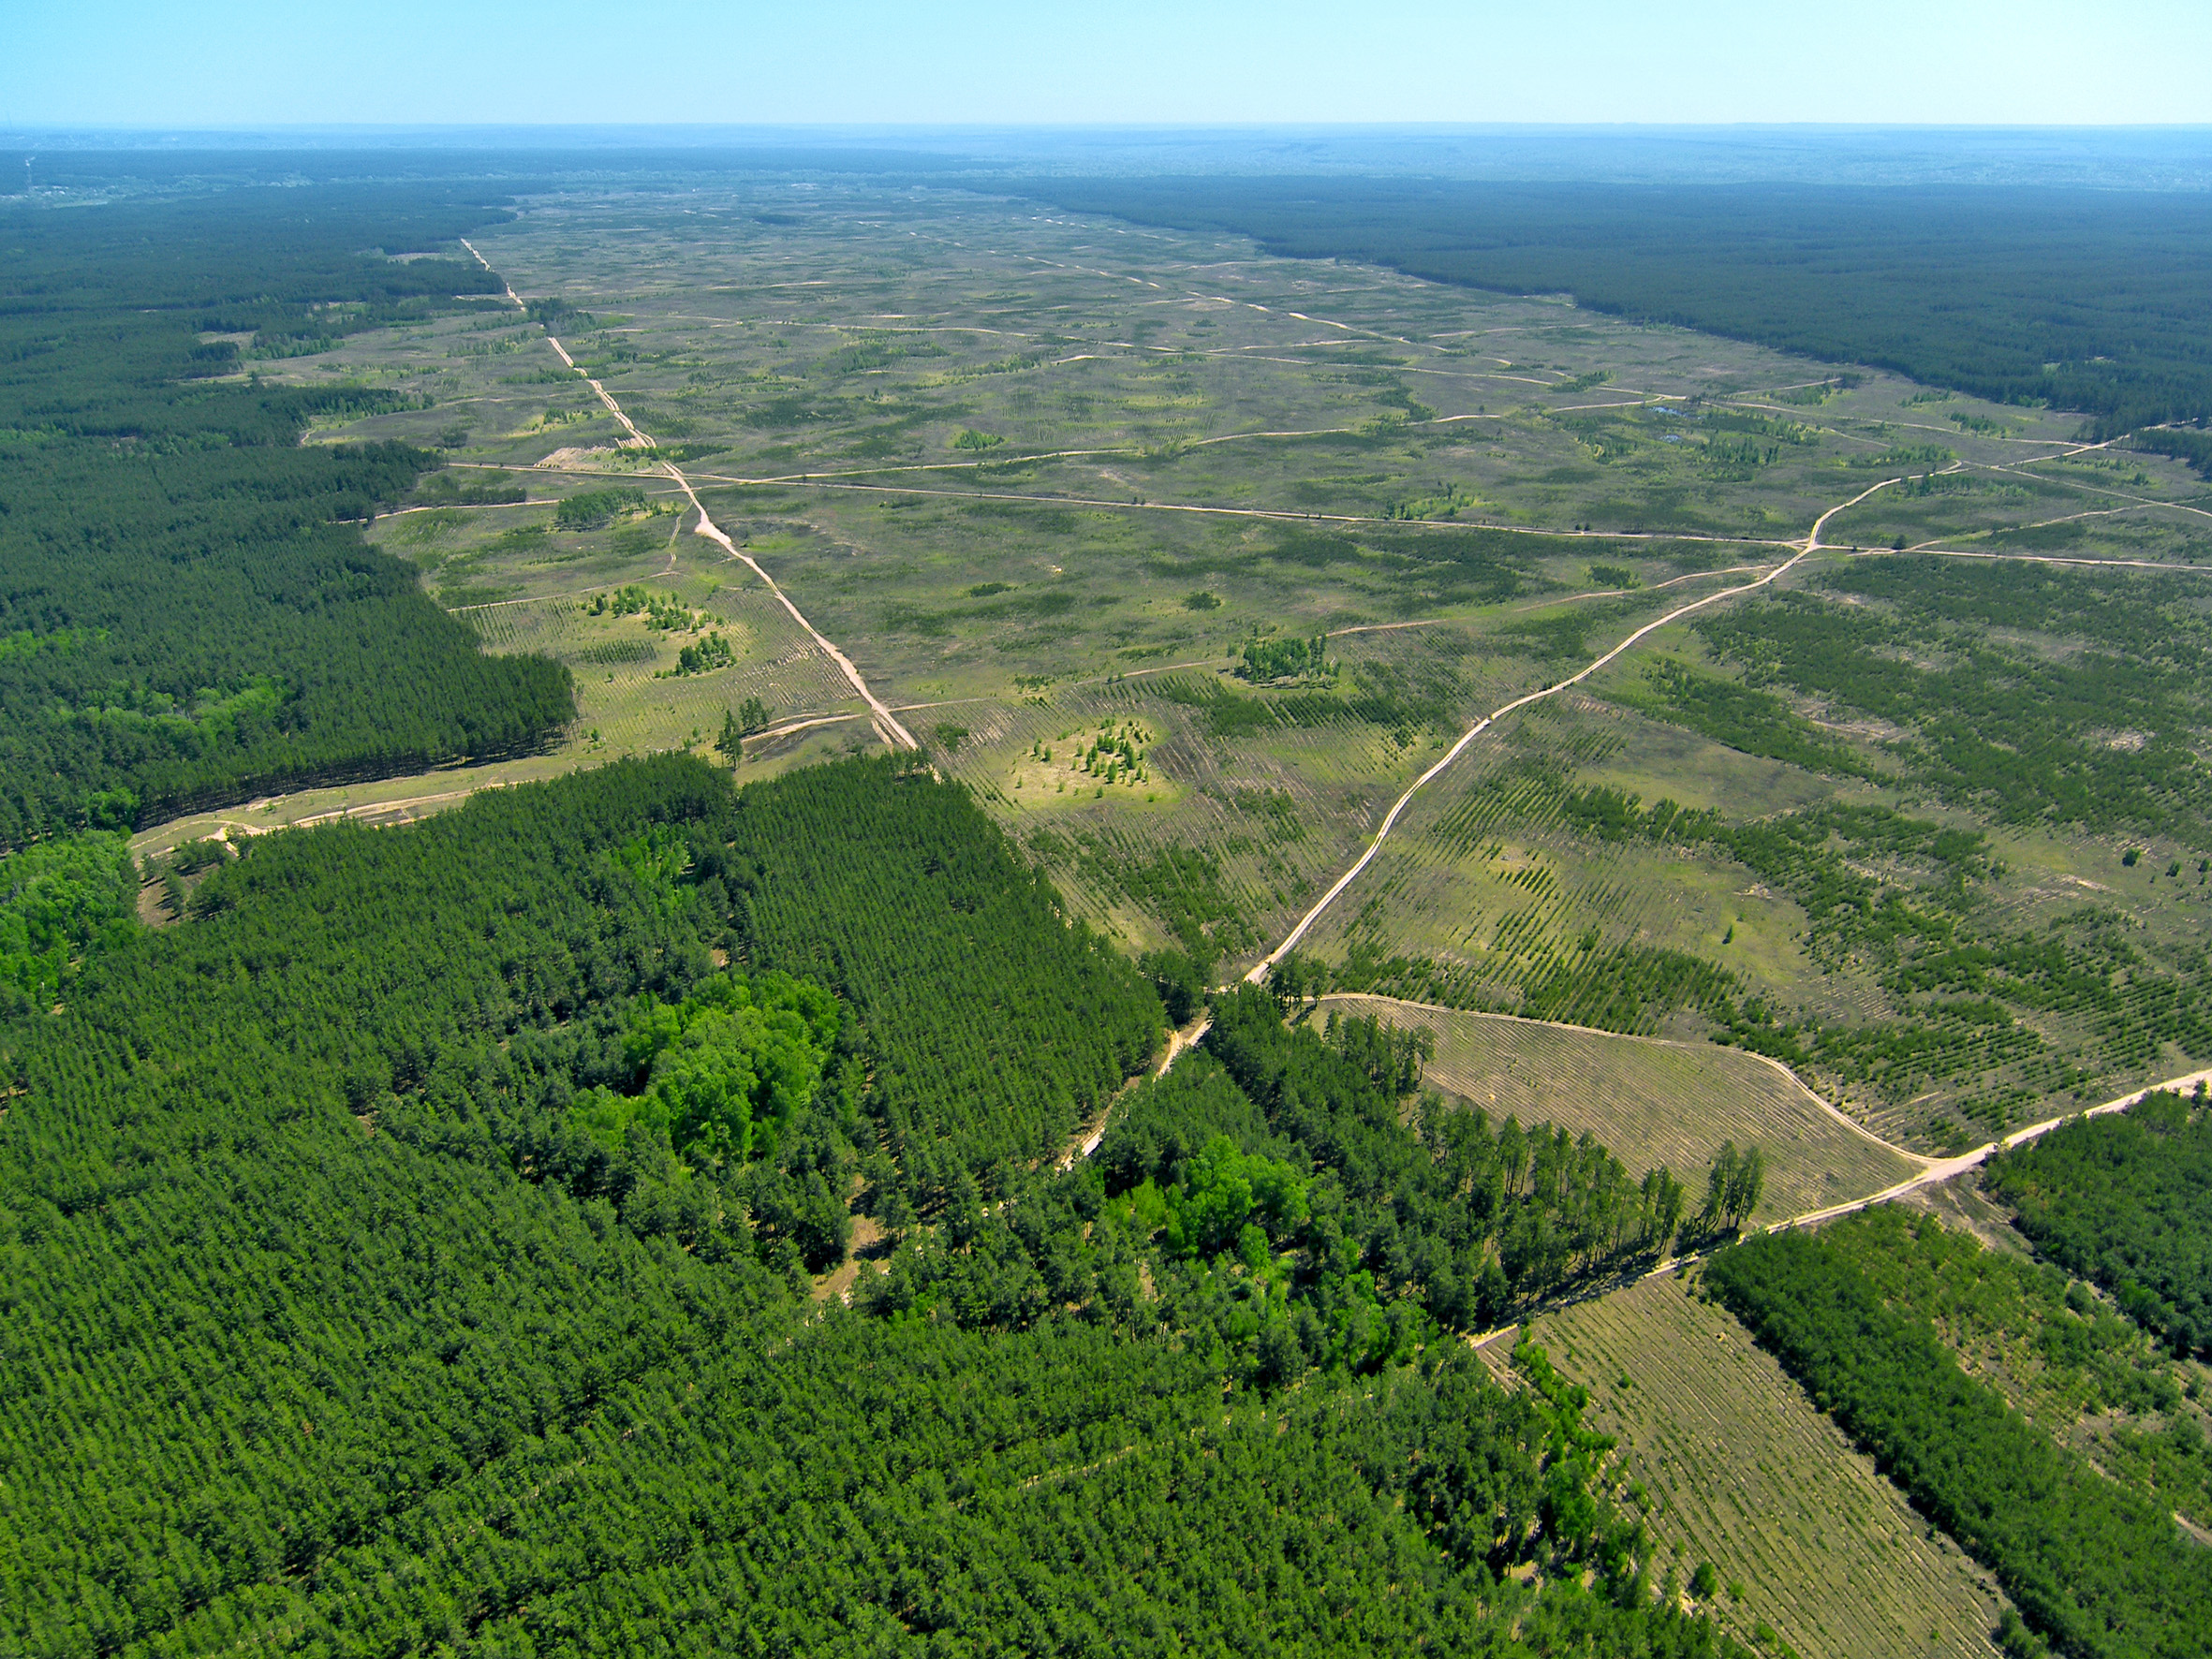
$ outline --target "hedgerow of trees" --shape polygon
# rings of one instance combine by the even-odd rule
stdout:
[[[1705,1283],[1926,1515],[1995,1574],[2036,1636],[2010,1630],[2006,1646],[2017,1655],[2054,1650],[2084,1659],[2175,1659],[2201,1650],[2204,1630],[2212,1627],[2212,1556],[2181,1535],[2162,1504],[2121,1487],[2013,1409],[1991,1385],[1967,1375],[1926,1317],[1886,1299],[1878,1285],[1819,1236],[1792,1232],[1756,1237],[1712,1258]]]

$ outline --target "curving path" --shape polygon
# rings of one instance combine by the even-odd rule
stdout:
[[[1771,1224],[1760,1230],[1771,1234],[1813,1226],[1881,1204],[1928,1186],[1942,1183],[1981,1166],[2000,1150],[2009,1150],[2042,1136],[2077,1117],[2095,1117],[2123,1111],[2152,1094],[2167,1091],[2182,1093],[2202,1084],[2212,1088],[2212,1067],[2145,1086],[2083,1112],[2051,1118],[1955,1158],[1934,1161],[1920,1174],[1861,1199],[1809,1211]],[[1726,1248],[1726,1241],[1694,1253],[1664,1259],[1644,1272],[1589,1284],[1532,1308],[1513,1323],[1467,1339],[1476,1348],[1518,1332],[1527,1321],[1546,1312],[1597,1299],[1641,1281],[1674,1273]]]
[[[1597,673],[1647,636],[1696,610],[1757,590],[1770,584],[1821,547],[1821,532],[1832,518],[1902,479],[1896,477],[1881,480],[1821,514],[1792,557],[1757,579],[1690,602],[1641,627],[1569,679],[1514,699],[1473,724],[1439,760],[1420,775],[1397,800],[1360,857],[1331,887],[1279,944],[1245,976],[1246,983],[1258,983],[1287,954],[1372,860],[1416,794],[1453,763],[1473,741],[1499,720],[1523,708],[1560,693]]]
[[[1515,699],[1477,722],[1399,797],[1360,857],[1300,919],[1281,943],[1245,976],[1246,982],[1257,984],[1371,862],[1413,796],[1454,761],[1476,738],[1510,713],[1561,692],[1599,671],[1650,634],[1689,613],[1768,585],[1822,546],[1820,534],[1832,518],[1902,479],[1893,477],[1880,481],[1821,514],[1803,541],[1790,559],[1752,580],[1686,604],[1638,629],[1567,680]],[[1172,1043],[1155,1076],[1164,1072],[1202,1036],[1207,1024],[1202,1020],[1190,1034]],[[1107,1114],[1103,1114],[1062,1160],[1089,1156],[1102,1139]],[[1878,1144],[1889,1145],[1840,1112],[1835,1114]],[[1906,1157],[1924,1163],[1916,1154],[1903,1152]]]
[[[1459,1009],[1372,991],[1321,993],[1315,1002],[1385,1003],[1419,1012],[1571,1032],[1587,1032],[1594,1035],[1695,1051],[1707,1046],[1671,1038],[1624,1033],[1497,1011]],[[1939,1161],[1895,1146],[1829,1101],[1780,1060],[1745,1049],[1732,1050],[1748,1062],[1769,1068],[1838,1126],[1880,1148],[1925,1167]]]
[[[1814,1211],[1769,1225],[1764,1230],[1771,1233],[1809,1226],[1855,1212],[1932,1184],[1938,1184],[1981,1166],[2000,1151],[2009,1151],[2047,1135],[2076,1117],[2091,1118],[2123,1111],[2150,1094],[2162,1092],[2188,1093],[2202,1085],[2212,1089],[2212,1068],[2205,1068],[2175,1078],[2151,1083],[2081,1112],[2052,1117],[1954,1158],[1930,1161],[1926,1168],[1911,1178],[1864,1198]]]

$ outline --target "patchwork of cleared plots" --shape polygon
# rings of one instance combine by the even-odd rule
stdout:
[[[1354,856],[1396,795],[1444,749],[1472,709],[1494,706],[1526,686],[1528,667],[1515,659],[1465,654],[1465,629],[1436,628],[1364,636],[1346,641],[1347,673],[1382,669],[1386,679],[1428,667],[1424,707],[1394,724],[1374,699],[1315,690],[1258,696],[1207,666],[1055,687],[1018,702],[979,698],[919,712],[908,723],[1046,869],[1080,912],[1141,947],[1165,941],[1180,920],[1202,926],[1224,953],[1223,973],[1254,961]],[[1142,774],[1088,759],[1093,745],[1128,732],[1143,755]]]
[[[1935,425],[1951,455],[2018,460],[2023,434],[2065,433],[2065,418],[1954,404],[1960,421],[1909,411],[1910,384],[1871,374],[1808,389],[1805,365],[1749,346],[1580,314],[1556,302],[1458,291],[1359,267],[1264,258],[1232,239],[1056,220],[975,198],[887,194],[863,183],[823,184],[805,192],[717,181],[712,188],[538,198],[525,216],[478,240],[526,294],[552,294],[589,313],[566,323],[569,345],[656,434],[728,453],[731,471],[806,477],[809,488],[947,468],[969,457],[1020,459],[1046,491],[1367,515],[1492,516],[1754,534],[1793,533],[1896,446],[1886,421]],[[1349,441],[1334,464],[1283,466],[1276,452],[1317,435]]]
[[[1725,1313],[1699,1302],[1673,1277],[1654,1280],[1539,1319],[1533,1332],[1562,1373],[1591,1390],[1590,1423],[1619,1439],[1622,1472],[1651,1499],[1646,1521],[1682,1583],[1708,1561],[1721,1581],[1711,1608],[1737,1635],[1753,1639],[1761,1623],[1769,1626],[1805,1659],[1859,1659],[1875,1654],[1988,1655],[2001,1604],[1986,1575],[1917,1516],[1898,1492]],[[1498,1342],[1484,1352],[1497,1364],[1507,1344]]]
[[[1500,1118],[1510,1113],[1526,1123],[1546,1121],[1595,1136],[1633,1171],[1663,1164],[1699,1196],[1702,1174],[1722,1142],[1758,1146],[1766,1159],[1765,1182],[1754,1221],[1767,1223],[1875,1193],[1914,1173],[1921,1166],[1835,1117],[1786,1071],[1736,1050],[1538,1024],[1510,1018],[1426,1007],[1379,997],[1334,996],[1325,1004],[1332,1010],[1434,1033],[1438,1045],[1424,1084]]]
[[[478,244],[548,315],[572,352],[702,481],[772,480],[724,493],[794,535],[785,578],[829,635],[868,657],[892,701],[1008,694],[1012,674],[1060,678],[1215,651],[1257,628],[1338,625],[1470,608],[1499,595],[1497,550],[1442,576],[1407,564],[1413,540],[1459,537],[1468,525],[1775,539],[1903,458],[1891,427],[1915,432],[1920,461],[2020,461],[2025,439],[2059,436],[2064,418],[1926,397],[1888,375],[1823,376],[1756,347],[1346,266],[1258,257],[1234,239],[1081,223],[951,193],[922,200],[855,180],[790,187],[721,178],[540,197]],[[585,387],[554,361],[538,324],[498,309],[368,335],[268,371],[287,379],[405,389],[409,405],[349,423],[339,435],[434,441],[476,468],[602,467],[635,467]],[[1573,588],[1659,581],[1668,560],[1741,561],[1758,547],[1632,540],[1532,544],[1523,575]],[[494,581],[461,556],[432,574],[452,605],[550,593],[512,567]],[[2065,486],[2151,490],[2168,464],[2132,457]],[[1992,523],[1988,503],[1959,497],[1954,530]],[[485,507],[477,517],[528,530],[527,517]]]
[[[2171,505],[2194,487],[2173,462],[2107,452],[2057,461],[2071,418],[1936,395],[1882,374],[1827,374],[1755,347],[1349,266],[1262,257],[1233,239],[1081,223],[960,194],[672,176],[652,190],[553,192],[478,242],[586,367],[699,482],[716,513],[1048,869],[1079,912],[1145,946],[1201,913],[1234,967],[1249,962],[1356,854],[1392,798],[1477,712],[1568,671],[1721,569],[1772,559],[1823,509],[1887,476],[1914,477],[1830,522],[1831,538],[2116,552],[2126,538],[2186,562],[2204,539]],[[1621,1029],[1698,1035],[1719,1004],[1869,1029],[1892,1013],[1865,973],[1818,971],[1795,904],[1705,851],[1578,836],[1556,815],[1556,775],[1748,817],[1867,791],[1687,738],[1573,694],[1512,718],[1437,781],[1307,943],[1362,986]],[[738,619],[674,504],[532,321],[493,307],[266,366],[275,379],[402,392],[400,405],[315,435],[436,443],[455,463],[417,511],[375,528],[499,650],[547,646],[577,668],[585,712],[558,763],[713,740],[724,711],[756,696],[774,716],[839,718],[857,706],[818,653],[762,614],[726,666],[667,679],[674,639],[593,639],[558,602],[636,582]],[[2001,1118],[2084,1045],[2059,1031],[2036,1073],[1954,1041],[1935,1096],[1898,1087],[1899,1126],[1940,1135],[1942,1114]],[[1220,668],[1243,644],[1320,633],[1351,669],[1329,698],[1288,692],[1257,722],[1217,695]],[[1033,755],[1096,720],[1158,728],[1145,777],[1079,785]],[[741,776],[876,741],[849,720],[761,745]],[[1695,635],[1671,627],[1611,672],[1625,684],[1663,651],[1703,660]],[[592,529],[558,501],[634,489],[641,506]],[[2160,1069],[2160,1019],[2131,1014],[2127,1064]],[[2192,949],[2203,927],[2161,888],[2177,924],[2153,945]],[[1442,966],[1440,984],[1385,970],[1394,959]],[[520,480],[531,503],[487,505]]]
[[[1378,988],[1433,1000],[1632,1032],[1703,1035],[1702,1020],[1677,1018],[1716,994],[1760,994],[1835,1019],[1868,1018],[1882,1008],[1878,990],[1859,973],[1821,973],[1803,948],[1804,913],[1732,861],[1698,847],[1588,837],[1562,817],[1568,791],[1608,786],[1696,809],[1718,808],[1733,819],[1803,805],[1837,792],[1824,780],[1724,748],[1574,693],[1520,712],[1482,737],[1412,802],[1372,865],[1307,935],[1305,947]],[[1390,967],[1394,958],[1435,967],[1410,976]]]

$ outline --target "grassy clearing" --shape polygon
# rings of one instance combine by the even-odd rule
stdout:
[[[968,781],[1086,916],[1140,947],[1175,929],[1159,860],[1189,854],[1225,969],[1247,964],[1356,854],[1392,799],[1477,713],[1566,673],[1722,569],[1771,561],[1825,508],[1886,475],[1914,475],[1829,523],[1836,551],[1790,579],[1810,592],[1853,565],[1847,550],[1896,539],[2082,558],[2131,553],[2186,565],[2212,550],[2177,462],[2130,454],[2061,459],[2069,416],[1940,399],[1885,374],[1807,389],[1805,364],[1743,345],[1350,267],[1258,257],[1234,239],[1088,225],[960,197],[919,201],[850,181],[797,202],[780,186],[684,181],[661,192],[554,192],[479,243],[524,294],[559,298],[566,345],[693,475],[714,510],[926,739],[945,769]],[[1975,819],[1904,785],[1888,728],[1859,712],[1752,685],[1727,706],[1801,763],[1850,757],[1834,777],[1743,753],[1607,701],[1633,696],[1666,713],[1646,672],[1667,655],[1704,685],[1743,677],[1690,624],[1670,626],[1581,691],[1514,717],[1415,801],[1388,847],[1308,940],[1323,961],[1412,959],[1459,975],[1470,1006],[1546,1009],[1694,1039],[1718,1004],[1675,993],[1707,966],[1777,1019],[1873,1031],[1900,1017],[1868,963],[1813,961],[1797,903],[1709,849],[1591,840],[1560,821],[1553,795],[1515,792],[1530,766],[1557,763],[1571,782],[1750,819],[1845,799]],[[459,318],[362,335],[266,371],[302,383],[388,386],[419,404],[317,434],[439,443],[470,488],[522,480],[530,501],[387,517],[374,530],[499,650],[546,647],[577,666],[586,709],[553,767],[700,741],[747,695],[786,717],[850,713],[849,688],[677,525],[673,496],[524,322]],[[1828,1081],[1889,1133],[1937,1146],[1983,1134],[2069,1088],[2097,1097],[2178,1067],[2162,1025],[2133,1011],[2118,1044],[2066,1015],[1983,1046],[1936,1031],[1930,1065],[1839,1071]],[[2150,838],[2138,866],[2117,837],[2011,832],[1977,914],[2045,929],[2070,907],[2108,906],[2161,965],[2194,960],[2206,936],[2193,849]],[[730,667],[670,681],[669,653],[595,660],[641,644],[558,605],[628,581],[671,591],[745,631]],[[1261,707],[1224,672],[1245,643],[1320,633],[1345,667],[1324,705]],[[1128,718],[1158,728],[1143,785],[1080,787],[1025,754],[1091,720]],[[745,776],[875,741],[862,722],[772,742]],[[620,486],[642,503],[595,527],[559,502]]]
[[[1367,875],[1308,936],[1312,949],[1332,962],[1405,957],[1437,962],[1459,980],[1467,1006],[1522,1012],[1531,990],[1565,977],[1574,985],[1604,976],[1616,951],[1661,952],[1708,964],[1731,976],[1743,991],[1816,1008],[1826,1018],[1856,1018],[1880,1010],[1878,990],[1850,970],[1823,975],[1805,949],[1803,911],[1739,866],[1699,846],[1592,839],[1561,815],[1569,789],[1611,788],[1737,817],[1793,810],[1836,794],[1834,785],[1572,693],[1516,714],[1482,740],[1412,803]],[[1629,1029],[1701,1038],[1707,1026],[1690,1008],[1661,1004]]]
[[[1726,1313],[1693,1300],[1678,1279],[1654,1280],[1538,1320],[1533,1333],[1563,1373],[1590,1389],[1592,1426],[1619,1438],[1624,1474],[1651,1496],[1647,1522],[1685,1582],[1701,1562],[1711,1562],[1720,1581],[1712,1610],[1746,1639],[1767,1624],[1805,1659],[1861,1659],[1871,1654],[1987,1655],[2000,1603],[1986,1576],[1922,1521],[1895,1490]]]
[[[1750,1055],[1726,1049],[1551,1027],[1493,1016],[1414,1007],[1379,997],[1333,998],[1329,1006],[1436,1033],[1437,1051],[1425,1073],[1425,1083],[1499,1118],[1511,1112],[1525,1123],[1548,1121],[1592,1134],[1633,1169],[1662,1163],[1694,1188],[1722,1141],[1757,1144],[1767,1158],[1765,1187],[1754,1221],[1768,1222],[1877,1192],[1912,1173],[1917,1166],[1835,1120],[1792,1078]]]

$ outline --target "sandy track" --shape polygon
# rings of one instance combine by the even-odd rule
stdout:
[[[1766,587],[1821,547],[1821,531],[1833,517],[1902,479],[1895,477],[1879,482],[1821,514],[1792,557],[1755,580],[1683,605],[1638,629],[1570,678],[1509,702],[1472,725],[1442,757],[1416,779],[1394,803],[1360,858],[1338,878],[1283,940],[1245,976],[1247,983],[1257,983],[1299,942],[1313,924],[1370,863],[1391,833],[1405,808],[1424,786],[1453,764],[1473,741],[1507,715],[1573,687],[1607,666],[1649,635],[1695,611]]]
[[[730,559],[745,564],[838,668],[873,713],[872,725],[888,746],[917,750],[921,745],[870,688],[851,660],[806,618],[788,595],[752,556],[715,524],[698,496],[691,481],[674,462],[657,456],[657,447],[650,436],[639,429],[603,385],[580,369],[563,344],[547,330],[545,339],[563,363],[585,381],[600,403],[617,418],[636,447],[656,451],[658,466],[681,490],[699,516],[692,532],[716,543]],[[502,279],[506,299],[521,312],[528,310],[514,290]],[[487,272],[494,272],[487,259],[465,238],[462,244]]]

